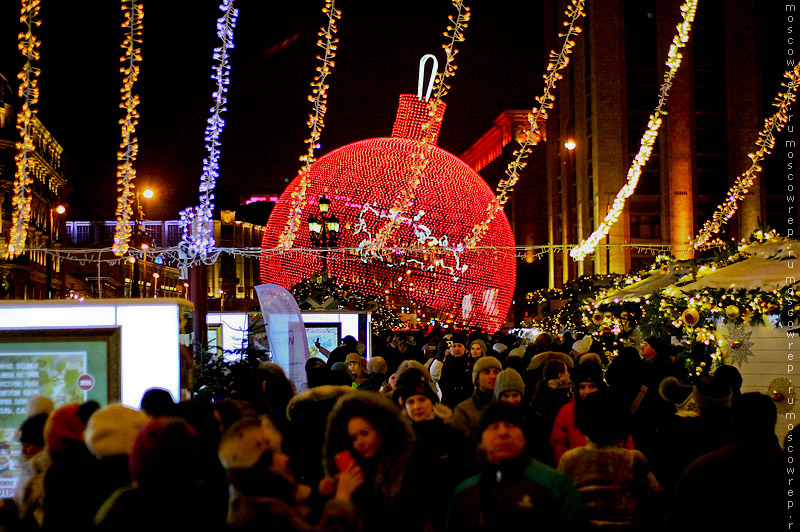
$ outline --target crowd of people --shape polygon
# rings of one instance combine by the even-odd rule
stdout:
[[[376,339],[371,356],[354,337],[345,337],[339,347],[306,363],[307,385],[296,391],[279,365],[263,361],[214,403],[174,402],[167,391],[153,388],[144,395],[139,409],[91,402],[55,407],[49,398],[35,397],[18,434],[24,460],[15,498],[3,500],[0,524],[5,531],[108,530],[426,531],[621,530],[777,530],[789,523],[786,464],[794,459],[790,443],[784,452],[775,436],[776,406],[766,394],[740,392],[742,377],[734,367],[724,366],[691,380],[671,355],[669,343],[653,336],[635,346],[620,347],[612,360],[592,337],[552,339],[544,333],[528,343],[509,336],[453,333],[434,336],[389,333]]]

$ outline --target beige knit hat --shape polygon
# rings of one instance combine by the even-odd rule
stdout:
[[[150,419],[146,413],[120,404],[112,404],[96,411],[89,419],[84,434],[84,440],[88,449],[98,458],[102,458],[117,455],[125,455],[130,454],[135,438],[139,431]]]

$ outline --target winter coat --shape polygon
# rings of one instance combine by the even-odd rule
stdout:
[[[469,398],[472,394],[474,390],[474,386],[472,373],[473,365],[473,360],[467,355],[459,357],[449,355],[444,358],[438,383],[439,387],[442,392],[442,401],[446,406],[453,408],[461,402]]]
[[[372,373],[374,374],[369,374],[366,380],[360,384],[356,387],[360,390],[369,391],[374,391],[378,392],[381,388],[386,379],[386,373]]]
[[[493,394],[482,391],[476,387],[471,397],[461,402],[455,407],[451,424],[467,436],[474,445],[477,445],[480,437],[480,417],[483,411],[493,400]]]
[[[247,493],[238,492],[232,485],[227,522],[231,530],[269,530],[273,532],[335,532],[355,530],[357,516],[355,506],[350,502],[331,499],[325,505],[320,519],[315,524],[311,512],[311,508],[306,502],[306,494],[310,491],[306,485],[304,491],[292,480],[278,473],[257,473],[253,478],[254,482],[247,483]]]
[[[620,446],[606,446],[599,448],[592,443],[585,446],[568,450],[561,458],[558,470],[570,477],[581,495],[589,516],[590,521],[595,528],[611,531],[629,531],[650,530],[660,516],[662,488],[651,471],[644,455],[640,451],[624,449]]]
[[[290,457],[290,466],[297,482],[316,487],[324,475],[322,464],[322,451],[325,439],[325,429],[328,416],[336,402],[342,395],[351,392],[352,388],[348,386],[323,385],[299,393],[291,399],[287,407],[288,427],[284,435],[284,448]]]
[[[413,532],[422,528],[422,517],[416,513],[403,510],[415,505],[418,494],[411,485],[412,475],[407,475],[414,450],[415,437],[411,424],[392,401],[382,394],[355,390],[339,399],[328,416],[323,454],[323,465],[327,476],[333,477],[337,474],[334,456],[344,450],[349,450],[363,471],[365,480],[353,495],[353,502],[359,512],[364,532],[381,531]],[[348,421],[355,417],[363,417],[378,431],[382,441],[378,454],[365,461],[352,447],[352,442],[347,430]]]
[[[577,491],[569,478],[553,469],[523,455],[515,459],[506,461],[498,467],[487,465],[481,473],[466,480],[457,487],[448,510],[446,530],[457,532],[476,532],[550,530],[569,531],[585,529],[587,524],[585,508]]]
[[[453,414],[445,405],[437,404],[436,409],[444,418],[438,415],[431,420],[412,423],[417,440],[411,468],[414,478],[411,485],[424,486],[425,493],[437,494],[435,497],[423,497],[418,502],[423,506],[418,510],[424,517],[426,523],[432,523],[435,531],[443,529],[447,505],[442,503],[450,498],[457,485],[467,477],[477,473],[478,467],[470,442],[462,433],[445,422],[448,413]]]
[[[550,437],[550,443],[553,450],[555,463],[558,465],[562,456],[567,450],[586,445],[586,438],[576,425],[575,418],[576,398],[573,396],[572,400],[563,406],[556,417]],[[624,445],[625,449],[634,449],[633,438],[629,435]]]
[[[690,464],[685,470],[675,489],[666,527],[667,531],[696,532],[715,530],[756,530],[760,531],[787,530],[787,523],[792,522],[787,502],[788,482],[794,475],[794,465],[787,466],[787,455],[782,451],[773,435],[773,441],[735,441],[702,456]]]

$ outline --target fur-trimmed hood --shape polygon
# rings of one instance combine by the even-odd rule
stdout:
[[[289,421],[297,421],[298,416],[302,416],[301,412],[305,412],[317,408],[322,408],[329,410],[334,402],[343,395],[353,391],[353,387],[341,385],[322,385],[305,390],[297,394],[288,402],[286,415]]]
[[[328,417],[325,441],[323,449],[323,465],[327,475],[333,476],[337,473],[334,457],[339,451],[350,450],[358,461],[358,454],[353,450],[351,439],[347,430],[347,423],[354,417],[362,417],[375,427],[383,441],[377,457],[377,468],[374,479],[367,479],[368,483],[372,483],[376,495],[393,499],[399,494],[403,484],[404,474],[414,450],[415,436],[410,422],[390,399],[379,393],[355,390],[340,397]]]

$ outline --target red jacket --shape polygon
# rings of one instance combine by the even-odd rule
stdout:
[[[556,467],[557,467],[563,454],[568,450],[573,448],[585,446],[587,442],[585,437],[575,424],[575,408],[576,400],[574,395],[570,402],[566,404],[559,410],[554,423],[550,437],[550,443],[552,447],[554,455]],[[633,438],[629,434],[624,446],[627,449],[634,449]]]

